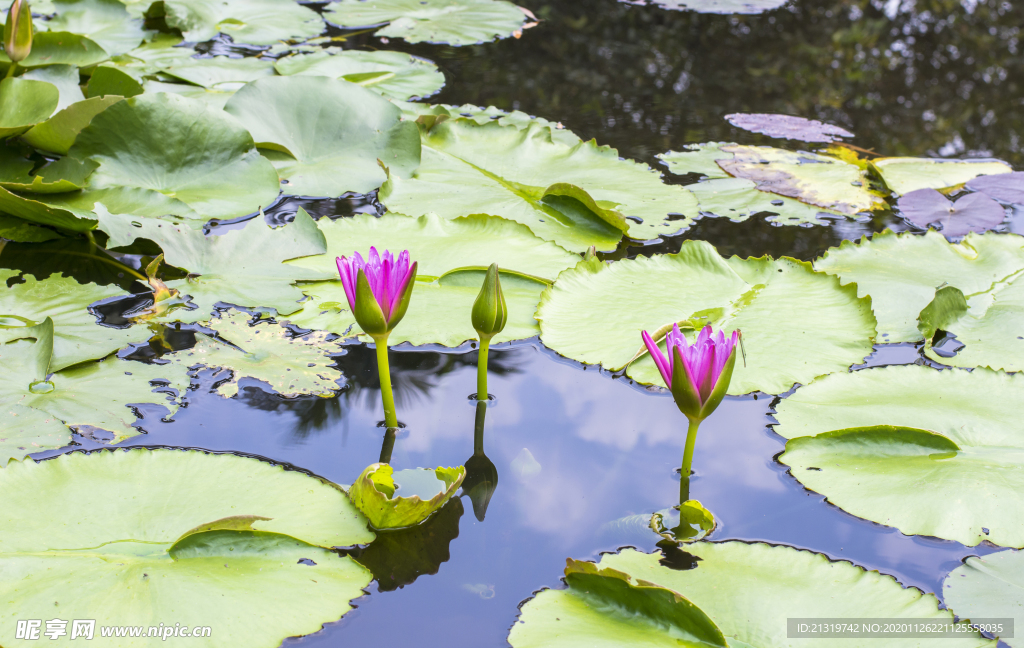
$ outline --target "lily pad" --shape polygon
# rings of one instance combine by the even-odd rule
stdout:
[[[327,48],[308,54],[297,54],[279,59],[273,64],[278,73],[285,76],[324,76],[352,82],[377,92],[388,98],[405,101],[415,97],[427,97],[439,91],[445,83],[444,76],[433,63],[401,52],[343,50],[339,48]]]
[[[143,86],[132,76],[119,68],[106,65],[102,65],[93,69],[86,91],[87,95],[91,98],[113,96],[118,96],[126,98],[137,96],[144,92]]]
[[[320,271],[326,274],[336,273],[335,257],[350,256],[357,251],[365,255],[371,246],[394,251],[409,250],[411,259],[418,263],[418,278],[434,279],[460,267],[486,267],[495,262],[502,268],[552,280],[562,271],[572,267],[579,261],[579,257],[549,242],[540,241],[526,226],[499,218],[480,215],[447,220],[432,214],[414,218],[395,213],[388,213],[381,217],[363,214],[335,220],[323,219],[318,224],[327,242],[327,255],[289,261],[288,264]]]
[[[441,508],[459,488],[465,476],[465,468],[461,466],[450,468],[439,467],[435,470],[419,469],[400,471],[394,474],[391,465],[380,463],[368,466],[350,488],[349,495],[354,505],[369,519],[371,527],[375,529],[394,529],[410,527],[421,523]],[[410,493],[404,496],[403,491]]]
[[[61,111],[73,104],[85,99],[80,86],[80,74],[77,67],[69,65],[53,65],[29,70],[19,78],[47,82],[57,87],[59,94],[59,100],[55,112]]]
[[[71,432],[61,421],[51,414],[29,407],[17,404],[0,406],[0,469],[13,460],[19,461],[30,454],[49,449],[61,448],[70,444],[72,439]]]
[[[239,58],[232,58],[225,56],[216,56],[211,58],[190,58],[162,68],[161,73],[187,83],[209,89],[235,91],[245,84],[274,74],[274,62],[253,57]]]
[[[635,581],[629,574],[590,563],[568,559],[565,574],[566,589],[542,591],[522,607],[519,619],[510,632],[509,643],[515,648],[586,646],[595,648],[625,646],[693,648],[728,647],[721,631],[702,610],[678,593],[643,580]]]
[[[20,219],[0,214],[0,238],[11,241],[27,243],[38,243],[61,238],[60,234],[52,230],[30,224]]]
[[[136,48],[142,41],[146,33],[143,28],[142,20],[131,17],[123,3],[118,0],[54,0],[53,4],[57,14],[47,22],[50,30],[70,32],[85,36],[102,47],[110,55],[118,55]]]
[[[300,208],[293,223],[273,230],[260,219],[254,219],[241,229],[228,231],[222,235],[206,235],[185,225],[175,225],[150,219],[136,221],[126,215],[107,215],[101,221],[101,228],[111,234],[110,247],[127,245],[137,238],[150,239],[163,250],[166,264],[189,271],[189,278],[167,282],[167,286],[189,296],[198,309],[187,311],[173,310],[171,320],[191,322],[208,320],[217,302],[241,306],[274,308],[283,315],[292,313],[302,307],[297,303],[303,296],[299,288],[292,285],[295,281],[325,279],[323,272],[283,264],[284,260],[324,253],[326,249],[325,241],[315,222]]]
[[[30,55],[18,65],[29,69],[53,65],[70,65],[82,68],[92,66],[109,59],[110,54],[97,43],[85,36],[68,32],[48,31],[35,33]],[[7,57],[0,51],[0,60],[7,61]]]
[[[543,344],[572,359],[617,371],[629,365],[627,373],[638,382],[661,385],[662,379],[653,361],[647,355],[629,364],[642,348],[641,331],[652,332],[676,322],[691,331],[709,324],[717,330],[742,330],[746,355],[745,363],[737,362],[729,394],[743,394],[758,390],[771,394],[783,393],[797,383],[807,384],[817,377],[859,363],[872,352],[875,326],[869,299],[857,298],[855,286],[841,287],[837,278],[813,271],[810,264],[785,257],[775,260],[768,257],[724,259],[705,241],[684,241],[679,253],[603,264],[593,260],[563,272],[543,296],[537,312]]]
[[[918,314],[933,300],[937,288],[943,285],[956,286],[966,295],[986,293],[996,284],[1024,269],[1024,237],[992,233],[983,235],[969,234],[961,243],[949,243],[936,231],[928,231],[924,235],[898,234],[886,231],[856,243],[846,240],[837,248],[833,248],[814,263],[816,269],[839,277],[844,284],[856,284],[859,296],[870,296],[881,340],[885,342],[918,342],[923,338],[917,327]]]
[[[1024,205],[1024,172],[1013,172],[987,176],[980,176],[967,182],[966,187],[973,191],[980,192],[1000,202],[1018,205]]]
[[[783,225],[806,224],[824,224],[819,215],[835,214],[835,212],[806,204],[800,201],[759,190],[754,182],[740,178],[724,178],[709,180],[686,186],[698,198],[700,213],[728,218],[736,222],[741,222],[756,214],[771,214],[766,220]]]
[[[326,340],[326,333],[311,333],[297,338],[286,329],[275,324],[252,325],[248,314],[233,311],[209,322],[208,326],[217,333],[220,340],[197,333],[197,345],[189,350],[176,353],[168,358],[173,362],[190,367],[197,365],[230,371],[230,380],[218,374],[216,392],[228,398],[237,395],[239,379],[252,378],[269,384],[276,393],[289,398],[304,395],[333,396],[341,389],[339,382],[343,377],[340,371],[330,366],[333,362],[326,354],[333,350],[340,353],[341,348]]]
[[[1024,608],[1024,554],[1017,551],[1004,551],[980,557],[972,556],[965,559],[963,564],[952,571],[943,582],[943,599],[947,606],[963,618],[980,619],[1021,619]],[[1024,644],[1021,638],[1004,636],[1010,634],[1009,628],[1004,627],[1004,631],[992,633],[1012,648],[1021,648]]]
[[[278,171],[287,195],[338,197],[346,192],[367,193],[380,187],[387,177],[386,168],[398,175],[409,175],[420,163],[420,141],[416,124],[401,121],[401,111],[378,94],[354,84],[324,77],[304,77],[298,76],[261,79],[247,85],[228,101],[224,109],[248,130]]]
[[[679,593],[705,613],[721,630],[731,647],[787,648],[795,644],[787,635],[787,618],[876,618],[916,620],[932,619],[938,622],[953,622],[951,611],[938,609],[938,599],[915,588],[906,588],[892,577],[864,569],[845,561],[832,562],[824,555],[790,547],[733,541],[720,543],[703,542],[687,545],[685,551],[695,558],[696,568],[680,570],[660,565],[661,554],[646,554],[630,549],[602,557],[597,566],[624,572],[636,580]],[[994,647],[995,642],[983,638],[977,633],[964,632],[962,636],[945,641],[950,645],[967,648]],[[884,641],[887,648],[909,648],[919,646],[922,640],[915,638],[889,638]],[[841,638],[814,638],[813,645],[828,648],[849,646],[851,639]]]
[[[446,104],[429,104],[413,102],[395,102],[402,108],[405,119],[419,122],[432,128],[434,124],[451,119],[465,118],[481,125],[496,121],[503,126],[514,126],[520,130],[524,130],[532,124],[536,124],[542,127],[548,127],[552,137],[572,147],[582,141],[579,137],[560,123],[552,122],[541,117],[536,117],[517,110],[507,111],[491,106],[485,108],[469,104],[458,106]]]
[[[735,154],[722,150],[723,147],[736,145],[731,143],[718,142],[714,143],[694,144],[685,146],[683,151],[671,151],[657,155],[672,173],[679,175],[694,173],[702,175],[712,179],[732,177],[717,164],[719,160],[731,161]]]
[[[982,193],[971,193],[957,199],[955,203],[936,190],[927,188],[909,192],[900,197],[898,204],[902,216],[918,227],[926,229],[933,224],[937,224],[946,237],[959,237],[971,232],[982,232],[1000,225],[1006,217],[1005,209],[994,199]]]
[[[780,461],[792,467],[791,473],[805,486],[827,496],[832,503],[857,516],[900,529],[903,533],[936,536],[974,546],[984,541],[1006,546],[1024,547],[1024,499],[1020,494],[1024,485],[1024,441],[1019,414],[1013,406],[1024,394],[1024,377],[981,369],[940,371],[916,364],[863,370],[847,374],[834,374],[798,390],[779,404],[775,416],[779,423],[775,431],[790,440]]]
[[[687,227],[697,213],[697,199],[684,187],[663,184],[659,175],[644,164],[620,159],[616,151],[592,141],[569,144],[550,127],[533,122],[523,129],[492,123],[480,125],[467,118],[438,122],[431,128],[422,127],[422,165],[409,176],[392,173],[380,191],[380,199],[392,210],[414,216],[432,212],[449,219],[481,213],[499,216],[524,224],[542,239],[552,241],[571,251],[582,252],[594,245],[600,250],[614,250],[628,225],[628,236],[645,241]],[[565,196],[555,188],[571,186],[577,193]]]
[[[189,386],[189,380],[183,369],[166,365],[154,365],[125,361],[110,357],[102,361],[83,363],[50,375],[52,368],[50,364],[53,345],[53,322],[48,318],[40,325],[4,331],[4,344],[0,346],[0,357],[6,370],[0,378],[0,407],[19,405],[41,411],[71,427],[95,428],[113,433],[115,442],[137,435],[142,430],[130,426],[137,418],[130,405],[148,403],[165,406],[172,416],[177,408],[175,402],[164,394],[154,393],[151,383],[157,382],[171,385],[181,393]]]
[[[182,32],[186,41],[195,42],[210,40],[220,33],[230,36],[234,42],[258,45],[270,45],[282,40],[297,39],[303,40],[320,34],[325,28],[322,17],[314,11],[291,0],[223,0],[213,3],[203,0],[163,0],[167,25]]]
[[[726,120],[734,126],[748,131],[767,135],[771,137],[810,142],[826,143],[839,141],[843,138],[853,137],[853,133],[839,127],[819,121],[796,116],[758,113],[735,113],[724,116]],[[785,3],[772,0],[764,0],[763,4],[780,6]],[[743,2],[742,5],[752,5],[755,3]]]
[[[1013,169],[1004,162],[984,160],[952,160],[929,158],[917,158],[900,157],[875,159],[871,164],[893,192],[900,195],[924,188],[941,189],[957,186],[983,175],[1010,173]]]
[[[69,154],[80,159],[90,158],[99,163],[99,167],[90,178],[90,188],[137,187],[178,199],[208,218],[232,218],[252,213],[274,201],[279,193],[277,175],[271,164],[257,152],[251,135],[230,116],[199,103],[169,94],[139,95],[116,103],[94,117],[91,123],[81,131]]]
[[[75,208],[64,208],[67,206],[53,203],[59,201],[59,197],[56,201],[53,196],[36,194],[21,195],[0,187],[0,212],[13,216],[38,225],[46,225],[73,232],[86,232],[96,228],[97,220],[85,217],[94,215]],[[62,197],[68,194],[57,194]]]
[[[4,285],[4,290],[0,292],[0,327],[32,327],[50,317],[54,321],[53,356],[49,366],[49,371],[57,371],[79,363],[104,357],[128,344],[147,340],[153,334],[142,326],[122,329],[98,325],[96,316],[87,310],[91,304],[125,293],[115,286],[101,286],[91,283],[81,284],[58,273],[40,281],[30,275],[25,275],[22,282],[7,288],[6,281],[18,275],[16,271],[0,269],[0,284]]]
[[[8,190],[32,194],[59,194],[78,190],[85,186],[87,178],[95,169],[97,165],[90,161],[82,162],[72,158],[66,157],[47,164],[30,175],[26,172],[10,174],[10,168],[0,170],[0,186]],[[4,165],[5,161],[0,161],[0,166]],[[0,157],[8,157],[1,153]],[[33,165],[29,161],[29,169]]]
[[[856,165],[831,157],[805,152],[793,152],[775,148],[737,145],[721,146],[720,151],[733,154],[732,159],[718,159],[717,164],[732,176],[751,180],[762,190],[797,199],[803,202],[847,215],[884,208],[886,204],[882,197],[870,189],[866,173]]]
[[[513,3],[498,0],[342,0],[328,5],[324,15],[328,22],[347,28],[388,24],[374,32],[377,37],[400,38],[412,43],[426,42],[447,44],[457,46],[486,42],[511,36],[522,31],[527,15]]]
[[[56,110],[59,102],[59,93],[57,87],[47,82],[30,80],[13,77],[0,80],[0,140],[21,134],[36,124],[45,120]]]
[[[783,6],[789,0],[650,0],[652,3],[667,9],[682,10],[691,10],[699,13],[720,14],[759,14]]]
[[[182,83],[168,83],[148,80],[143,83],[144,93],[166,93],[179,95],[188,99],[202,102],[215,110],[222,110],[228,101],[235,93],[236,89],[223,90],[217,89],[213,90],[194,85]]]
[[[89,125],[95,116],[123,99],[119,96],[93,97],[73,104],[46,120],[37,124],[21,135],[21,140],[38,149],[62,155],[66,155],[82,129]]]
[[[0,493],[6,503],[0,535],[0,568],[13,577],[0,586],[0,595],[8,602],[2,613],[4,645],[12,644],[16,619],[53,617],[54,603],[66,618],[94,619],[99,626],[146,624],[166,610],[166,601],[174,601],[175,620],[186,626],[212,626],[214,643],[219,633],[247,646],[273,648],[289,636],[309,634],[344,615],[370,582],[370,572],[352,560],[324,549],[371,541],[364,519],[336,486],[304,474],[250,458],[191,451],[137,449],[129,451],[66,454],[37,464],[30,461],[12,464],[0,472]],[[117,646],[160,645],[160,639],[114,641]],[[52,571],[62,574],[59,579],[37,577]],[[67,523],[51,524],[58,517]]]

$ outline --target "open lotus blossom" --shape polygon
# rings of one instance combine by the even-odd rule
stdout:
[[[357,321],[366,333],[375,337],[386,334],[394,328],[405,314],[411,294],[417,267],[416,262],[410,263],[410,256],[407,250],[400,253],[396,262],[390,250],[380,255],[375,247],[371,247],[367,260],[356,251],[351,257],[340,257],[336,259],[338,269],[348,302]],[[365,278],[365,288],[361,281],[361,277]]]
[[[642,337],[666,384],[672,392],[681,411],[690,419],[699,421],[709,416],[720,403],[729,385],[735,362],[735,349],[739,339],[739,331],[734,331],[728,338],[722,330],[714,333],[710,325],[701,331],[691,346],[680,331],[678,325],[674,325],[666,337],[668,356],[663,355],[657,344],[645,330]]]

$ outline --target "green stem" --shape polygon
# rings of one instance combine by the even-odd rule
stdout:
[[[385,423],[388,428],[397,428],[398,424],[391,382],[388,354],[387,336],[385,335],[375,340],[380,385],[385,417]]]
[[[487,406],[485,402],[478,402],[476,406],[475,421],[474,448],[474,455],[484,455],[484,428]]]
[[[477,401],[488,401],[487,381],[488,355],[490,343],[490,339],[480,339],[480,346],[478,358],[477,391]]]
[[[9,78],[13,77],[17,67],[17,63],[12,62],[8,69],[4,78]]]
[[[386,432],[383,442],[380,456],[379,463],[390,464],[393,450],[395,445],[397,428],[389,428]]]
[[[681,468],[680,504],[690,499],[689,494],[690,476],[693,457],[698,430],[701,421],[690,419],[689,424],[683,462]]]

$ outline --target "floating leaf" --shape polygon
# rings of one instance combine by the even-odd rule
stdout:
[[[541,117],[535,117],[518,110],[509,112],[492,106],[485,108],[468,104],[457,106],[445,104],[428,104],[412,102],[398,102],[403,111],[405,119],[422,123],[430,129],[435,124],[451,119],[465,118],[482,125],[495,121],[504,126],[514,126],[522,131],[533,124],[548,128],[552,137],[570,146],[578,144],[581,140],[577,135],[560,124],[552,122]]]
[[[85,36],[67,32],[45,31],[37,31],[33,37],[32,50],[29,56],[19,63],[19,67],[30,69],[53,65],[70,65],[84,68],[103,62],[111,56],[98,44]],[[0,49],[0,61],[8,62],[8,58]]]
[[[90,178],[90,188],[136,187],[178,199],[207,218],[232,218],[252,213],[274,201],[279,193],[277,175],[272,166],[256,151],[252,137],[230,116],[199,103],[168,94],[140,95],[114,104],[98,115],[80,133],[69,155],[80,159],[91,158],[100,165]]]
[[[242,229],[228,231],[222,235],[207,236],[200,230],[151,219],[143,219],[135,224],[130,216],[108,215],[101,219],[101,228],[111,234],[110,247],[116,247],[129,244],[136,238],[147,238],[161,247],[166,264],[188,270],[188,279],[167,282],[168,287],[190,296],[197,310],[172,310],[170,319],[184,322],[207,321],[217,301],[242,306],[275,308],[280,314],[288,314],[300,309],[301,291],[292,285],[294,281],[323,279],[325,273],[282,264],[286,260],[326,252],[325,241],[315,222],[300,208],[293,223],[275,230],[267,226],[261,218],[252,220]]]
[[[179,83],[168,83],[146,80],[143,85],[144,91],[148,93],[165,93],[176,94],[191,100],[199,101],[216,110],[222,110],[226,103],[235,93],[236,89],[224,90],[213,90],[189,84]]]
[[[855,243],[846,240],[837,248],[833,248],[814,263],[816,269],[839,277],[844,284],[856,283],[859,296],[870,296],[881,340],[885,342],[918,342],[923,338],[917,328],[917,316],[933,299],[937,288],[946,284],[958,287],[966,296],[989,291],[994,285],[1024,268],[1024,237],[989,233],[984,235],[969,234],[960,244],[949,243],[938,232],[930,231],[923,235],[901,234],[886,231]]]
[[[435,470],[419,469],[406,470],[395,473],[389,464],[379,463],[368,466],[350,488],[349,493],[353,503],[369,520],[373,529],[396,529],[414,526],[424,521],[442,507],[458,489],[465,476],[465,469],[461,466],[450,468],[439,467]]]
[[[0,80],[0,139],[10,138],[26,131],[34,125],[47,119],[58,106],[59,98],[58,88],[50,83],[13,77]]]
[[[724,116],[733,126],[749,131],[767,135],[771,137],[810,142],[818,142],[825,143],[838,141],[842,138],[853,137],[853,133],[839,127],[819,121],[796,116],[758,113],[735,113]],[[764,5],[782,5],[774,0],[762,0]],[[753,3],[740,2],[744,5],[753,5]],[[738,11],[729,13],[744,13]]]
[[[71,432],[61,421],[51,414],[43,411],[17,404],[0,406],[0,469],[13,460],[19,461],[30,454],[49,449],[61,448],[70,444],[72,439]]]
[[[240,58],[232,58],[225,56],[217,56],[210,58],[190,58],[161,68],[161,73],[187,83],[209,89],[228,90],[235,91],[246,83],[274,75],[274,65],[272,61],[252,57]]]
[[[86,91],[87,95],[91,98],[114,96],[127,98],[136,96],[144,92],[143,86],[133,77],[119,68],[103,65],[93,69]]]
[[[62,155],[66,155],[82,129],[89,125],[94,117],[105,110],[111,105],[122,100],[120,96],[93,97],[73,104],[58,112],[48,119],[35,125],[21,136],[22,141],[38,149]]]
[[[377,37],[400,38],[412,43],[426,42],[447,44],[457,46],[481,43],[511,36],[523,29],[526,18],[525,13],[514,4],[500,0],[342,0],[328,4],[324,16],[329,22],[344,27],[361,27],[390,23],[375,32]]]
[[[30,224],[20,219],[0,214],[0,238],[6,239],[10,241],[29,243],[38,243],[61,238],[61,235],[52,230]]]
[[[346,192],[367,193],[380,187],[387,177],[387,169],[396,174],[408,176],[420,163],[419,133],[415,124],[401,121],[401,111],[376,93],[348,82],[322,77],[275,77],[256,81],[247,85],[228,101],[224,109],[248,130],[278,171],[283,183],[283,191],[289,195],[337,197]]]
[[[47,317],[54,321],[53,355],[49,371],[57,371],[88,360],[101,358],[133,342],[145,341],[152,335],[144,326],[121,329],[98,325],[96,316],[89,312],[88,306],[112,297],[125,295],[117,286],[100,286],[92,283],[80,284],[71,278],[56,273],[41,281],[30,275],[25,275],[22,282],[6,287],[6,281],[18,275],[16,271],[0,269],[0,282],[5,288],[0,294],[0,327],[30,327],[43,322]]]
[[[69,194],[59,194],[55,197],[50,195],[30,194],[24,196],[0,187],[0,212],[40,225],[46,225],[74,232],[86,232],[95,228],[97,221],[86,217],[94,214],[60,204],[60,199]]]
[[[175,621],[184,626],[212,626],[214,643],[226,636],[253,648],[278,646],[286,637],[312,633],[351,610],[350,600],[361,596],[371,577],[368,569],[323,547],[347,546],[372,540],[363,519],[337,487],[313,477],[251,458],[192,451],[135,449],[127,452],[71,453],[38,464],[30,461],[12,464],[0,472],[0,495],[6,503],[0,528],[0,569],[12,577],[0,585],[0,595],[5,600],[3,642],[12,646],[15,619],[53,617],[55,609],[67,619],[95,619],[98,626],[150,624],[164,612],[168,601],[174,601]],[[159,645],[158,639],[114,641],[116,646]],[[61,578],[39,578],[46,573],[61,573]]]
[[[108,64],[118,67],[139,80],[146,76],[154,75],[168,67],[187,63],[197,54],[194,48],[185,44],[180,36],[169,34],[158,33],[153,38],[127,53],[113,57]]]
[[[751,180],[762,190],[797,199],[803,202],[830,210],[849,215],[886,207],[884,200],[869,188],[866,173],[856,165],[834,158],[806,152],[792,152],[775,148],[734,145],[720,147],[721,151],[734,154],[732,159],[718,159],[717,164],[732,176]]]
[[[551,128],[533,122],[523,129],[492,123],[481,126],[468,119],[446,120],[422,131],[422,163],[418,170],[406,178],[393,173],[380,191],[380,199],[393,211],[418,216],[432,212],[448,219],[482,213],[499,216],[527,225],[538,237],[554,242],[569,250],[581,253],[593,245],[602,251],[616,248],[627,223],[629,237],[646,240],[687,227],[696,212],[696,199],[686,188],[664,184],[657,173],[642,164],[619,159],[616,150],[580,140],[573,146]],[[555,185],[572,185],[603,211],[616,212],[635,222],[609,221],[607,215],[594,213],[583,201],[549,192]]]
[[[47,82],[57,87],[59,94],[59,100],[55,112],[61,111],[73,104],[85,99],[80,86],[80,74],[77,67],[69,65],[52,65],[27,71],[19,78]]]
[[[943,189],[960,185],[982,175],[1010,173],[1013,169],[1001,161],[971,160],[953,160],[926,158],[897,157],[874,159],[872,165],[893,192],[900,195],[924,188]]]
[[[982,232],[1000,225],[1006,216],[1004,208],[995,200],[982,193],[971,193],[960,198],[954,203],[936,190],[925,188],[905,193],[899,200],[898,205],[902,216],[918,227],[925,229],[936,223],[946,237],[959,237],[971,232]]]
[[[585,562],[568,559],[565,574],[566,589],[556,590],[546,589],[522,606],[519,620],[513,626],[508,639],[513,648],[521,648],[545,646],[555,648],[583,645],[595,648],[621,646],[696,648],[727,647],[726,640],[718,626],[699,608],[679,593],[643,580],[635,580],[627,573]]]
[[[599,364],[610,370],[621,370],[639,353],[642,330],[652,332],[676,322],[689,332],[710,324],[717,330],[742,330],[746,352],[745,364],[737,362],[729,393],[742,394],[757,390],[772,394],[784,393],[796,383],[807,383],[817,377],[861,362],[871,351],[876,328],[868,299],[858,298],[854,287],[840,287],[838,279],[813,271],[810,264],[787,258],[721,258],[711,245],[702,241],[684,241],[679,253],[603,264],[592,261],[562,273],[552,287],[545,292],[537,312],[543,343],[559,353],[580,362]],[[629,365],[628,374],[639,382],[661,384],[662,379],[652,360],[647,355]]]
[[[970,190],[980,192],[1000,202],[1018,205],[1024,205],[1024,172],[1015,172],[986,176],[980,176],[968,181],[965,186]]]
[[[54,0],[55,16],[48,21],[48,27],[54,31],[65,31],[85,36],[102,47],[110,55],[118,55],[129,51],[140,45],[145,35],[141,20],[131,17],[123,3],[118,0]]]
[[[439,91],[445,83],[444,76],[433,63],[401,52],[385,51],[365,51],[345,50],[331,47],[307,54],[297,54],[279,59],[273,64],[278,73],[285,76],[324,76],[352,82],[377,92],[389,98],[405,101],[413,97],[427,97]]]
[[[700,609],[718,626],[731,647],[783,648],[795,645],[787,636],[786,618],[836,619],[869,618],[904,619],[909,622],[931,619],[941,623],[951,623],[954,618],[950,611],[938,609],[938,599],[915,588],[906,588],[890,576],[867,570],[845,561],[832,562],[824,555],[790,547],[733,541],[720,543],[703,542],[687,545],[685,551],[695,560],[693,569],[673,569],[661,564],[662,554],[644,554],[631,549],[603,556],[597,566],[624,572],[636,580],[679,593]],[[967,648],[994,647],[994,642],[984,640],[979,634],[965,631],[955,639],[945,640],[949,645]],[[921,639],[885,639],[886,647],[907,648],[920,645]],[[850,639],[810,640],[819,646],[844,646]]]
[[[734,154],[723,150],[723,147],[735,145],[730,143],[719,142],[715,143],[695,144],[685,146],[682,152],[671,151],[657,155],[673,174],[683,175],[693,173],[699,174],[712,179],[730,177],[718,164],[719,159],[727,161],[734,159]]]
[[[163,0],[165,18],[168,26],[180,30],[187,41],[196,42],[210,40],[220,32],[230,36],[234,42],[258,45],[270,45],[282,40],[295,39],[304,39],[319,35],[324,29],[323,19],[314,11],[291,0],[224,0],[213,3],[202,0]]]
[[[142,431],[131,426],[137,417],[130,405],[150,403],[167,407],[173,416],[177,405],[164,394],[154,393],[150,382],[169,383],[182,392],[188,387],[189,381],[183,370],[177,367],[130,362],[111,357],[99,362],[86,362],[50,375],[53,369],[50,363],[53,345],[53,322],[48,318],[38,325],[3,331],[6,344],[0,345],[0,357],[6,370],[0,378],[0,407],[19,405],[38,410],[64,422],[69,427],[89,426],[114,433],[114,443],[138,434]]]
[[[1016,551],[1004,551],[984,556],[968,556],[963,564],[952,571],[943,582],[943,599],[946,605],[962,618],[979,619],[1011,619],[1020,618],[1020,612],[1024,605],[1024,554]],[[991,633],[1012,648],[1021,648],[1024,644],[1020,638],[1009,637],[1010,629],[1004,625],[1003,631]]]
[[[169,357],[170,361],[186,366],[202,365],[206,367],[228,370],[231,375],[229,381],[217,376],[217,393],[228,398],[237,395],[239,380],[244,377],[259,380],[270,385],[276,393],[286,397],[303,395],[334,396],[340,389],[341,372],[329,366],[334,362],[324,354],[333,350],[340,353],[341,349],[326,340],[326,334],[312,333],[296,338],[286,329],[275,324],[251,326],[249,314],[233,311],[209,322],[208,326],[216,332],[221,340],[197,333],[197,345],[191,349],[179,352]]]
[[[652,3],[667,9],[678,10],[691,10],[699,13],[720,14],[759,14],[780,7],[789,0],[648,0]]]
[[[785,225],[802,224],[820,224],[824,223],[818,216],[836,213],[825,209],[808,205],[800,201],[780,196],[759,190],[753,181],[740,178],[725,178],[708,180],[686,186],[698,198],[700,213],[728,218],[736,222],[741,222],[754,215],[763,213],[775,215],[767,217],[768,221]]]
[[[904,533],[941,537],[972,546],[986,540],[1003,546],[1024,546],[1024,469],[1024,440],[1016,404],[1024,394],[1024,377],[979,369],[974,371],[938,371],[921,365],[905,365],[830,375],[797,391],[777,405],[777,433],[791,440],[780,459],[800,482],[853,515],[898,528]]]

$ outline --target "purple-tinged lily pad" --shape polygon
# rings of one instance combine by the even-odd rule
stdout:
[[[1024,172],[1014,172],[1002,174],[979,176],[966,183],[967,188],[973,191],[982,193],[995,200],[1006,203],[1024,205]]]
[[[735,113],[725,116],[726,120],[736,127],[749,131],[774,137],[809,142],[819,142],[826,143],[835,142],[844,137],[853,137],[853,133],[839,127],[819,121],[795,116],[776,114],[754,113]]]
[[[1005,210],[996,200],[982,193],[972,193],[962,197],[954,203],[938,191],[933,189],[919,189],[903,195],[897,203],[903,216],[913,224],[922,228],[926,228],[933,223],[941,225],[942,233],[949,238],[963,236],[970,232],[982,232],[997,226],[1005,219]]]

